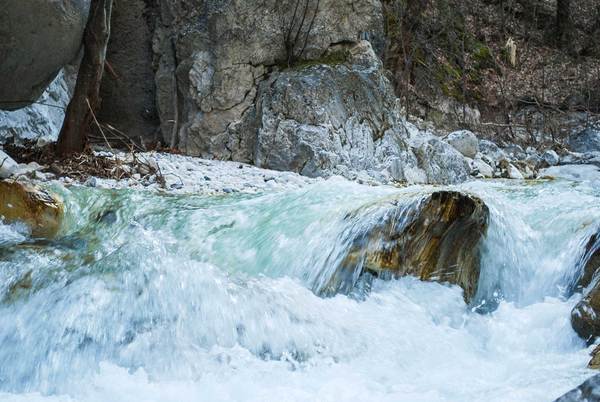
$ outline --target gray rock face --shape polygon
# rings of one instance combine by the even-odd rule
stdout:
[[[596,152],[600,152],[600,131],[592,128],[588,128],[580,132],[569,137],[568,142],[569,147],[572,151],[582,153]]]
[[[396,109],[396,100],[387,80],[382,74],[381,65],[366,41],[352,48],[339,50],[347,53],[348,62],[336,65],[320,65],[274,73],[270,79],[261,85],[257,110],[259,120],[254,163],[258,166],[279,170],[290,170],[309,176],[325,176],[334,173],[343,173],[343,169],[348,168],[358,171],[376,169],[379,163],[407,152],[407,148],[400,138],[404,135]],[[368,61],[360,65],[361,57]]]
[[[37,142],[40,146],[57,140],[64,119],[65,111],[73,91],[76,73],[74,68],[69,66],[63,69],[35,103],[21,109],[13,111],[6,111],[0,110],[0,144],[11,142],[17,145],[22,145],[26,142]]]
[[[259,3],[242,0],[205,1],[200,3],[189,0],[172,1],[161,0],[161,23],[156,31],[154,47],[157,56],[157,102],[163,136],[167,143],[178,146],[188,154],[246,161],[252,161],[254,135],[249,122],[253,121],[254,106],[259,84],[272,67],[287,63],[286,37],[292,37],[294,55],[301,60],[320,59],[333,44],[355,42],[362,38],[368,38],[374,43],[383,44],[383,16],[379,0],[321,0],[314,22],[312,18],[316,1],[309,1],[308,16],[303,23],[299,13],[294,17],[295,0],[267,0]],[[294,28],[292,35],[287,35],[290,27]]]
[[[445,139],[445,140],[463,155],[470,158],[474,158],[478,151],[479,142],[476,136],[471,131],[465,130],[461,130],[450,133]]]
[[[0,12],[0,80],[0,109],[13,110],[28,105],[37,100],[63,67],[75,59],[80,51],[83,32],[87,21],[90,0],[3,0]]]
[[[399,108],[391,86],[383,72],[381,64],[368,42],[363,41],[353,46],[341,46],[333,51],[345,53],[346,62],[334,65],[320,65],[274,73],[259,89],[257,106],[258,130],[256,139],[254,163],[258,166],[278,170],[291,170],[311,177],[338,174],[351,177],[358,172],[365,172],[375,179],[430,183],[456,183],[468,179],[469,167],[465,159],[453,148],[430,134],[418,132],[412,141],[407,125],[400,117]]]
[[[554,402],[596,402],[600,401],[600,374],[592,377],[587,380],[579,386],[561,397],[555,400]]]

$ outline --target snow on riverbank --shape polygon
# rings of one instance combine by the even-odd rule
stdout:
[[[118,180],[93,177],[85,181],[85,185],[103,188],[144,188],[181,193],[222,194],[233,193],[255,193],[267,190],[282,190],[298,188],[321,179],[313,179],[291,172],[282,172],[258,168],[251,165],[237,162],[210,160],[174,154],[150,152],[136,154],[137,158],[151,166],[157,166],[165,181],[165,187],[161,187],[155,175],[144,177],[139,174],[135,174],[130,178]],[[125,164],[132,161],[131,154],[119,153],[115,156]],[[73,183],[73,179],[61,177],[60,181],[64,183]],[[101,152],[97,156],[112,157],[109,153]]]

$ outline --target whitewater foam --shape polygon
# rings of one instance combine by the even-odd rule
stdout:
[[[323,299],[312,292],[339,240],[347,212],[388,197],[419,198],[434,190],[430,187],[369,187],[334,179],[275,194],[212,196],[171,196],[140,191],[56,188],[66,201],[69,214],[61,239],[51,244],[33,244],[26,238],[13,237],[0,254],[0,401],[395,401],[551,401],[592,374],[586,367],[589,350],[570,327],[569,314],[579,296],[568,291],[577,273],[573,270],[583,242],[600,220],[599,190],[593,186],[561,180],[526,184],[513,181],[474,182],[452,188],[477,194],[491,207],[491,224],[483,249],[480,289],[473,305],[465,305],[460,288],[408,278],[387,282],[376,280],[367,298],[358,299],[342,295]],[[2,240],[10,238],[10,227],[0,225]],[[486,315],[475,312],[481,305],[493,306]],[[30,286],[14,286],[30,275]],[[114,213],[115,220],[101,218]]]

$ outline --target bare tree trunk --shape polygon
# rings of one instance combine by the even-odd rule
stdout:
[[[105,63],[106,50],[110,34],[110,22],[113,0],[92,0],[87,24],[84,34],[84,54],[81,64],[73,97],[67,109],[64,122],[58,139],[57,152],[61,155],[66,155],[83,151],[87,140],[86,136],[94,113],[100,106],[99,92]]]
[[[569,46],[570,34],[572,27],[571,28],[572,21],[571,23],[570,6],[571,0],[557,0],[557,5],[556,24],[558,44],[562,47]]]

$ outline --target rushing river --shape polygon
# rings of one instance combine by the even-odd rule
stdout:
[[[321,298],[314,292],[332,271],[332,261],[344,246],[345,215],[361,206],[392,197],[414,201],[439,187],[368,187],[334,178],[292,191],[256,195],[176,196],[140,191],[53,187],[65,200],[67,214],[62,235],[54,242],[32,242],[20,225],[0,225],[0,401],[364,401],[549,402],[593,374],[586,367],[589,350],[570,327],[570,311],[581,296],[571,294],[577,262],[589,235],[598,230],[600,219],[600,186],[598,182],[559,180],[532,182],[504,181],[476,181],[452,188],[480,196],[490,207],[490,225],[482,249],[482,270],[478,293],[471,305],[465,305],[460,287],[419,281],[413,278],[374,282],[369,294]]]

